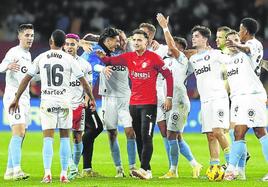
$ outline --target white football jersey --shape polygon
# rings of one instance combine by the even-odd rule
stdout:
[[[212,49],[210,50],[206,50],[198,53],[192,56],[189,60],[190,64],[189,63],[189,68],[191,72],[194,72],[197,82],[197,88],[200,95],[200,98],[201,102],[204,102],[220,98],[228,97],[227,91],[226,91],[223,78],[223,67],[229,60],[229,56],[225,54],[224,54],[219,50]]]
[[[250,50],[249,56],[251,60],[251,66],[255,72],[258,77],[260,76],[261,72],[261,68],[260,63],[263,58],[263,46],[260,41],[259,42],[256,38],[252,38],[254,39],[249,40],[244,44],[251,49]]]
[[[70,86],[72,90],[71,92],[72,94],[72,105],[73,109],[76,109],[80,104],[84,102],[84,98],[85,94],[80,82],[73,73],[71,76]],[[81,57],[77,56],[75,58],[77,65],[81,70],[82,71],[84,76],[89,83],[90,84],[92,84],[92,69],[90,63],[89,63]]]
[[[165,67],[166,67],[172,72],[173,78],[173,97],[172,102],[173,104],[177,104],[182,103],[187,104],[189,103],[189,99],[187,94],[187,90],[185,85],[185,81],[187,77],[188,67],[188,60],[186,56],[181,52],[180,51],[180,56],[176,59],[172,57],[168,56],[164,57]],[[164,79],[163,83],[164,85],[162,91],[166,96],[166,82]]]
[[[241,95],[256,94],[266,94],[266,92],[261,82],[258,77],[255,73],[251,66],[252,61],[246,54],[242,52],[238,52],[238,53],[231,56],[231,60],[227,65],[227,73],[228,81],[230,89],[230,96],[231,98],[235,96]]]
[[[58,103],[65,103],[70,105],[72,100],[71,87],[69,86],[71,81],[71,77],[72,73],[77,79],[83,77],[83,73],[77,65],[77,63],[73,56],[70,55],[61,50],[49,50],[41,54],[34,60],[34,67],[28,71],[28,74],[32,76],[40,72],[41,86],[41,101],[47,101],[53,103],[53,102]]]
[[[8,100],[13,99],[21,81],[25,76],[27,72],[30,68],[32,65],[32,61],[30,52],[28,50],[24,50],[23,48],[19,46],[15,46],[9,50],[5,56],[5,57],[0,65],[0,69],[3,71],[7,70],[6,73],[6,78],[5,76],[6,81],[6,85],[4,95],[4,99]],[[6,69],[9,64],[15,62],[13,61],[17,61],[18,65],[20,65],[20,70],[17,72],[11,71]],[[28,100],[28,103],[30,99],[29,88],[29,84],[26,89],[21,96],[21,100]]]
[[[159,73],[157,77],[156,88],[157,92],[157,96],[158,100],[164,100],[165,98],[166,97],[164,92],[163,91],[165,84],[165,80],[163,76]],[[154,51],[153,50],[152,48],[149,48],[150,51],[154,52],[159,55],[163,60],[164,58],[168,53],[168,47],[169,46],[160,44],[158,49]]]

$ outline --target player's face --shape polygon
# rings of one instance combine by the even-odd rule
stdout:
[[[77,54],[77,51],[79,47],[78,45],[78,41],[72,38],[67,38],[65,41],[64,49],[65,51],[66,52],[71,55],[74,56]]]
[[[142,30],[148,35],[150,43],[152,41],[154,37],[154,33],[153,33],[146,27],[141,27],[140,30]]]
[[[135,50],[136,51],[142,51],[146,50],[148,43],[148,38],[147,40],[143,34],[134,34],[133,37],[133,42]]]
[[[217,47],[221,49],[225,46],[226,39],[225,37],[226,33],[223,31],[218,31],[216,34],[216,41]]]
[[[31,48],[34,38],[34,30],[32,29],[27,29],[25,30],[24,30],[18,34],[18,38],[20,42],[20,46],[25,49],[27,49],[27,50]]]
[[[120,41],[119,36],[117,36],[113,37],[107,38],[106,46],[110,51],[114,52],[119,45],[120,45]]]
[[[238,34],[230,34],[232,35],[228,35],[227,40],[229,40],[240,43],[240,39]],[[229,47],[228,49],[232,52],[234,52],[238,51],[237,47]]]
[[[127,42],[127,38],[124,32],[121,32],[119,38],[120,40],[119,45],[120,43],[119,47],[123,50],[126,50]]]
[[[203,37],[200,33],[199,31],[195,31],[192,35],[192,46],[196,48],[199,48],[206,47],[207,42],[207,38]]]
[[[245,42],[245,39],[247,32],[246,28],[242,25],[244,24],[240,24],[239,35],[241,41],[244,42]]]

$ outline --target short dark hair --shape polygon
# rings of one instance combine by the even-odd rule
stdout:
[[[18,33],[25,31],[23,30],[32,29],[33,31],[34,28],[32,24],[23,24],[19,25],[19,26],[17,30]]]
[[[174,40],[175,42],[180,44],[180,46],[181,44],[184,50],[187,49],[188,44],[187,43],[186,39],[181,37],[176,37],[175,35]]]
[[[249,17],[245,18],[241,20],[241,24],[244,26],[249,33],[250,35],[254,35],[258,32],[259,28],[259,24],[258,21],[252,18],[247,18]]]
[[[87,33],[83,38],[83,40],[93,42],[98,42],[99,41],[99,37],[101,36],[90,33]]]
[[[222,26],[217,28],[217,32],[225,31],[224,32],[226,33],[231,31],[232,29],[227,26]]]
[[[228,39],[226,38],[230,35],[239,35],[239,33],[238,32],[234,30],[230,30],[230,31],[226,33],[225,38]]]
[[[59,29],[56,29],[56,30],[52,32],[51,38],[53,39],[54,43],[55,46],[58,47],[62,47],[65,43],[66,35],[64,31]]]
[[[100,43],[105,42],[103,41],[107,38],[111,38],[109,37],[114,38],[116,36],[120,35],[119,34],[118,30],[112,27],[107,27],[109,28],[105,28],[103,32],[101,34],[99,38],[99,42],[102,42]]]
[[[197,25],[193,27],[191,31],[191,35],[192,34],[197,31],[204,37],[207,37],[205,38],[210,39],[211,35],[211,32],[209,28],[204,26]]]
[[[139,29],[143,27],[147,28],[149,31],[154,33],[155,35],[156,30],[155,26],[149,23],[142,23],[139,25]]]
[[[136,34],[138,34],[145,35],[143,36],[147,39],[149,39],[149,38],[148,34],[144,31],[139,29],[135,29],[132,33],[132,36]]]

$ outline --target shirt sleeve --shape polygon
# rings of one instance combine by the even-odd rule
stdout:
[[[40,73],[39,64],[39,62],[41,58],[40,54],[38,57],[37,56],[33,62],[32,66],[30,66],[29,71],[28,69],[27,74],[33,77],[39,73]],[[38,76],[35,78],[38,79]],[[40,78],[40,75],[39,76]]]
[[[128,66],[128,60],[130,60],[131,56],[130,54],[132,53],[123,53],[123,54],[116,56],[109,57],[107,56],[103,57],[102,60],[105,64],[110,65],[108,64],[115,65],[119,65]]]
[[[167,97],[173,97],[173,77],[171,71],[166,67],[164,62],[159,55],[155,55],[154,62],[155,60],[155,67],[157,70],[157,71],[161,73],[166,80],[167,90]]]
[[[90,64],[86,62],[85,61],[86,69],[86,73],[85,71],[86,76],[85,76],[87,81],[91,84],[92,84],[92,68]]]
[[[15,55],[13,55],[11,50],[9,50],[6,54],[0,65],[0,72],[6,72],[7,70],[8,65],[16,60],[14,56]]]
[[[70,63],[72,72],[77,79],[78,79],[84,76],[84,75],[81,69],[77,64],[76,60],[73,58],[70,60]]]

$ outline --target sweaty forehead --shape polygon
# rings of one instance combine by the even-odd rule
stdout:
[[[134,34],[133,36],[133,40],[134,38],[137,39],[145,39],[145,36],[142,34]]]
[[[77,41],[75,39],[71,38],[66,38],[66,43],[76,43]]]
[[[32,29],[26,29],[21,32],[19,33],[24,34],[33,34],[34,32],[34,30]]]

